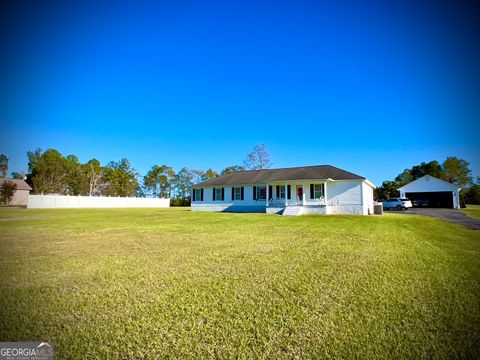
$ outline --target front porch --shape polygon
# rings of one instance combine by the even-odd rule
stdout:
[[[267,213],[278,213],[286,215],[318,214],[327,213],[327,181],[314,181],[310,182],[295,182],[269,183],[257,187],[258,200],[265,200],[266,210]]]

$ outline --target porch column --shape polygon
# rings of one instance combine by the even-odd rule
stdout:
[[[266,187],[266,205],[268,208],[269,204],[269,186],[267,182]]]
[[[327,183],[325,180],[324,185],[324,200],[325,204],[323,205],[327,205]]]
[[[285,206],[287,206],[288,196],[287,192],[288,188],[288,186],[289,185],[285,184]]]
[[[306,198],[305,187],[305,183],[302,183],[302,205],[305,205]]]

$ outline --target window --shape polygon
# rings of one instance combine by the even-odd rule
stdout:
[[[215,201],[223,201],[224,199],[224,188],[212,188],[212,200]]]
[[[203,201],[202,190],[200,189],[195,189],[194,192],[194,201]]]
[[[257,192],[257,197],[256,195],[257,200],[266,200],[266,186],[259,186],[256,188]]]
[[[241,195],[241,190],[243,190],[239,187],[235,188],[234,189],[234,200],[241,200],[242,196]]]
[[[232,187],[231,190],[231,200],[244,200],[244,187]]]
[[[215,191],[215,195],[214,199],[217,201],[219,201],[223,200],[222,195],[222,188],[215,188],[214,191]]]
[[[285,199],[285,186],[283,185],[277,185],[276,189],[277,189],[276,197],[281,199]]]
[[[311,184],[314,185],[310,188],[313,190],[313,198],[315,199],[319,199],[324,196],[324,184]]]

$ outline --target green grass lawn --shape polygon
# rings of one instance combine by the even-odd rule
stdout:
[[[467,204],[467,207],[463,209],[461,209],[465,214],[473,218],[478,219],[480,220],[480,205],[473,205]]]
[[[193,213],[185,209],[44,210],[1,209],[0,214],[0,341],[49,340],[55,343],[57,359],[88,358],[328,358],[479,358],[480,351],[480,232],[427,217],[393,214],[381,216],[316,216],[286,217],[262,214]]]

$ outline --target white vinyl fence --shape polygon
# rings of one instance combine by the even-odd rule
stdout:
[[[124,197],[107,197],[85,196],[46,195],[29,195],[28,197],[27,208],[37,209],[56,208],[166,208],[170,206],[170,199],[152,198]]]

